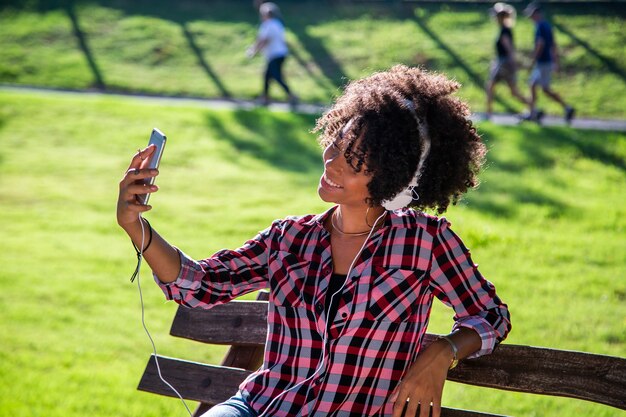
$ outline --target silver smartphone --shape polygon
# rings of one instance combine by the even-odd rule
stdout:
[[[156,145],[156,149],[150,156],[146,169],[158,169],[160,162],[164,149],[166,142],[166,137],[158,128],[153,128],[148,145],[149,146],[153,144]],[[138,202],[142,204],[147,204],[150,196],[150,194],[138,194],[137,197]],[[151,185],[154,183],[155,177],[151,177],[142,181],[147,185]]]

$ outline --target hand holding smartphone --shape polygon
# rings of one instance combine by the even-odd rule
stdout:
[[[141,168],[150,169],[158,169],[165,145],[166,141],[166,137],[158,128],[153,128],[148,145],[156,145],[156,148],[150,156],[147,166]],[[142,204],[148,204],[150,193],[146,194],[138,194],[137,197],[138,202]],[[149,177],[141,181],[147,185],[153,185],[156,177]]]

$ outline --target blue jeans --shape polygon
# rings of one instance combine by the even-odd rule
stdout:
[[[201,417],[257,417],[257,414],[243,398],[239,392],[238,393],[226,401],[211,408],[208,412],[204,413]]]

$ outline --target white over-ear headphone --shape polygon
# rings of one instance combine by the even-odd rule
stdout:
[[[382,205],[387,210],[396,210],[408,206],[415,198],[415,200],[419,198],[416,192],[419,180],[421,176],[424,163],[429,153],[431,141],[428,132],[428,126],[425,119],[418,118],[414,103],[407,99],[403,103],[412,114],[416,121],[420,138],[422,142],[421,147],[421,154],[415,174],[408,186],[394,197],[389,200],[383,201]]]

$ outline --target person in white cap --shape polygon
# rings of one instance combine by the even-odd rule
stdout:
[[[289,87],[283,78],[282,69],[285,59],[288,54],[288,47],[285,38],[285,31],[283,23],[281,19],[280,10],[276,4],[271,2],[265,2],[260,5],[259,11],[262,22],[259,28],[257,38],[254,44],[248,49],[247,54],[250,58],[262,51],[266,59],[267,64],[264,74],[264,80],[263,93],[261,97],[262,103],[265,105],[269,104],[269,86],[271,80],[275,80],[283,89],[289,98],[289,102],[294,106],[297,102],[297,98],[291,91]]]
[[[492,64],[486,88],[487,96],[487,109],[486,116],[488,120],[491,116],[493,108],[493,101],[495,86],[498,82],[502,81],[506,82],[512,95],[524,104],[529,105],[529,100],[522,95],[517,87],[517,66],[513,34],[512,29],[514,25],[516,15],[516,11],[514,7],[506,3],[498,2],[490,9],[490,14],[497,20],[500,30],[498,37],[495,44],[497,58]]]

